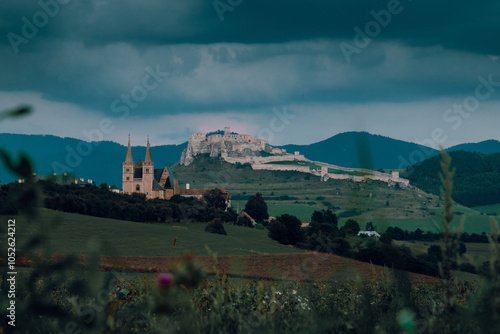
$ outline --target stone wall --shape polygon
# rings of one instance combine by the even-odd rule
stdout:
[[[306,166],[285,165],[273,164],[253,164],[252,167],[255,170],[264,170],[285,171],[295,171],[307,173],[311,173],[310,167]]]
[[[295,161],[293,160],[302,161],[310,161],[303,155],[291,155],[291,154],[276,156],[270,156],[266,157],[258,156],[233,157],[229,157],[225,152],[221,156],[226,162],[236,164],[234,163],[238,163],[245,164],[243,163],[259,164],[263,164],[275,162],[288,161]]]

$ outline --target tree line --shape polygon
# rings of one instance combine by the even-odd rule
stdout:
[[[185,198],[178,195],[174,196],[169,200],[155,199],[146,200],[145,194],[134,193],[130,195],[111,192],[105,183],[99,187],[92,185],[60,185],[50,181],[41,180],[37,183],[42,193],[42,205],[46,208],[71,213],[83,214],[98,217],[141,222],[160,222],[158,223],[187,221],[208,222],[218,217],[222,222],[234,222],[238,218],[234,209],[225,207],[225,201],[220,190],[214,189],[204,195],[204,201],[200,201],[195,198]],[[21,187],[21,184],[12,183],[0,186],[0,203],[4,204],[0,208],[0,214],[17,214],[19,210],[12,196],[16,193],[16,189]]]

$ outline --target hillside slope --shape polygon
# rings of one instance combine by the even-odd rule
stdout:
[[[406,160],[411,160],[409,157],[418,158],[417,154],[412,156],[412,152],[417,151],[426,152],[420,155],[432,156],[440,153],[436,150],[420,145],[390,138],[378,135],[373,135],[366,132],[345,132],[316,143],[308,145],[287,145],[279,147],[285,149],[289,152],[299,151],[311,160],[329,163],[345,167],[377,169],[395,169],[407,167],[410,164],[401,161]]]
[[[488,140],[477,143],[467,143],[456,145],[447,149],[448,152],[455,151],[463,151],[476,152],[485,154],[500,153],[500,141],[496,140]]]
[[[456,168],[456,173],[454,179],[453,199],[457,202],[466,206],[476,206],[500,203],[500,153],[492,154],[485,154],[474,152],[456,151],[450,153],[452,160],[452,167]],[[407,169],[401,176],[410,180],[410,183],[420,188],[425,191],[438,195],[440,194],[441,184],[439,176],[441,171],[440,162],[440,157],[436,156],[414,165]]]
[[[326,182],[322,182],[319,176],[314,176],[306,173],[286,171],[252,170],[250,165],[233,165],[215,158],[200,156],[190,166],[173,165],[172,170],[181,188],[190,183],[190,188],[206,188],[221,187],[227,189],[232,197],[233,207],[242,209],[250,195],[261,192],[268,204],[273,207],[272,213],[284,212],[305,213],[301,217],[309,221],[310,213],[316,209],[331,208],[342,217],[354,217],[362,219],[427,219],[432,217],[430,209],[438,206],[439,200],[438,196],[426,194],[418,189],[401,189],[397,187],[390,187],[387,183],[379,181],[355,182],[348,180],[337,180],[331,179]],[[290,206],[294,206],[298,210],[290,210]]]

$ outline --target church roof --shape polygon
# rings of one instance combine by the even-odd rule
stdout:
[[[127,152],[125,162],[128,163],[133,163],[132,151],[131,150],[130,137],[128,141],[128,145]]]
[[[150,148],[149,139],[148,137],[147,144],[146,153],[144,162],[148,163],[152,163]]]
[[[152,190],[164,190],[165,188],[161,186],[160,185],[156,179],[153,179],[153,183]]]
[[[142,167],[142,162],[140,167],[138,167],[136,166],[134,170],[134,177],[135,179],[140,178],[144,177],[143,176]],[[139,166],[139,163],[138,164]]]

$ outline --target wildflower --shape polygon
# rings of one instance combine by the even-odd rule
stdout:
[[[297,290],[293,290],[292,293],[295,294],[297,293]]]
[[[158,278],[157,285],[162,289],[169,289],[173,284],[173,278],[171,274],[167,273],[161,273]]]

